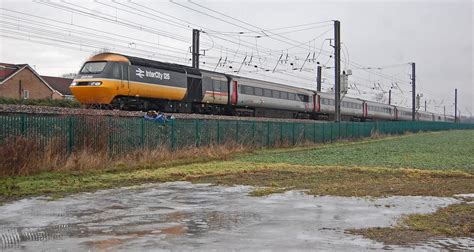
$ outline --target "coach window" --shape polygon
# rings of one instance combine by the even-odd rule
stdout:
[[[298,94],[299,101],[300,100],[303,102],[308,102],[309,101],[309,97],[307,96],[308,95]]]
[[[272,97],[278,99],[280,98],[280,91],[272,90]]]
[[[220,91],[220,81],[218,80],[213,79],[212,82],[212,90],[216,91]]]
[[[255,95],[258,96],[263,96],[263,89],[258,87],[255,87]]]
[[[283,91],[279,94],[281,95],[281,99],[288,99],[288,93],[287,92],[283,92]]]
[[[290,100],[295,100],[295,94],[293,93],[289,93],[288,98]]]
[[[268,89],[264,89],[264,96],[267,97],[272,97],[272,90]]]
[[[228,93],[229,91],[229,86],[227,85],[227,81],[221,81],[221,86],[222,92],[224,92]]]
[[[243,86],[244,88],[244,92],[242,93],[249,95],[253,95],[254,93],[253,87],[249,86]]]
[[[206,90],[210,90],[214,89],[212,87],[212,79],[209,77],[204,77],[202,78],[203,92],[205,92]]]
[[[221,91],[222,92],[228,92],[228,90],[227,81],[220,81]]]

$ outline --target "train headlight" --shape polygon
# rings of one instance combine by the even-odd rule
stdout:
[[[90,82],[89,86],[90,85],[91,86],[99,86],[103,83],[99,81],[93,81],[95,82]]]
[[[69,85],[72,86],[76,86],[77,84],[77,82],[73,82]]]

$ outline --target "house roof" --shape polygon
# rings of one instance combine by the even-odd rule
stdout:
[[[15,65],[15,64],[4,63],[0,63],[0,82],[1,82],[6,79],[13,75],[21,69],[25,67],[27,65],[25,64],[19,64]]]
[[[48,76],[41,76],[42,79],[48,83],[51,87],[62,95],[72,95],[72,93],[69,87],[73,79],[67,78],[56,77]]]
[[[55,92],[59,92],[51,87],[36,71],[27,64],[18,64],[0,63],[0,73],[3,69],[3,73],[1,73],[0,74],[0,85],[4,84],[6,82],[11,78],[24,69],[28,69],[44,83],[51,91]]]

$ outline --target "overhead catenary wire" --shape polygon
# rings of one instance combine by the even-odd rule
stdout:
[[[107,31],[95,29],[91,27],[82,26],[77,24],[69,23],[36,15],[7,9],[0,8],[2,10],[22,15],[55,23],[67,26],[75,27],[76,28],[85,29],[90,32],[91,31],[97,32],[101,34],[107,34],[123,38],[130,39],[130,41],[136,41],[152,45],[159,46],[179,50],[179,48],[173,47],[168,45],[164,45],[154,42],[143,40],[136,37],[132,38],[124,34],[120,34],[112,33]],[[62,26],[58,26],[35,20],[18,17],[2,13],[0,13],[0,16],[5,16],[9,18],[12,18],[21,22],[31,23],[36,24],[43,26],[48,26],[57,28]],[[74,30],[77,31],[79,30]]]
[[[233,20],[234,20],[247,25],[254,28],[261,30],[268,33],[268,31],[245,21],[240,20],[221,12],[212,9],[206,6],[201,5],[196,3],[192,1],[188,1],[191,3],[202,8],[221,15]],[[285,37],[281,35],[277,35],[277,36],[287,40],[285,43],[296,45],[289,42],[288,41],[295,42],[295,40]],[[401,82],[403,82],[401,80],[388,76],[378,73],[373,73],[376,75],[380,75],[378,76],[389,78],[393,80],[397,80]],[[347,63],[355,66],[364,67],[360,64],[352,61],[352,62]],[[203,13],[202,11],[196,10],[187,6],[184,8],[186,8],[199,12],[199,13]],[[207,14],[205,14],[205,15],[213,17],[220,20],[220,18]],[[233,25],[237,26],[242,27],[242,26],[235,24]],[[368,71],[370,71],[366,69],[362,70]],[[224,22],[228,23],[230,22],[226,21]],[[300,44],[296,46],[300,47]],[[277,39],[275,40],[282,41],[278,39]]]

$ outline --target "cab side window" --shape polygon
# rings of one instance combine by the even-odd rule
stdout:
[[[112,62],[111,65],[111,77],[115,79],[122,79],[121,72],[121,67],[119,63],[117,62]]]
[[[129,78],[129,67],[128,63],[124,63],[122,64],[123,80],[127,80],[128,82]]]

